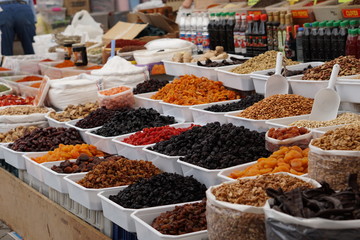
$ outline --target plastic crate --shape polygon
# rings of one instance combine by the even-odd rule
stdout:
[[[36,1],[36,5],[40,10],[40,8],[57,7],[63,7],[64,3],[64,0],[38,0]]]

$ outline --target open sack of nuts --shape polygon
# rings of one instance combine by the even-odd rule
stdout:
[[[355,122],[354,124],[346,125],[327,132],[322,137],[312,140],[310,145],[308,173],[310,177],[318,181],[325,181],[330,184],[330,186],[336,190],[341,190],[347,187],[347,181],[350,174],[356,174],[360,175],[360,163],[359,165],[360,157],[360,124]],[[360,180],[358,178],[358,184],[360,184]]]
[[[264,205],[269,197],[266,194],[266,188],[272,188],[276,189],[281,188],[285,191],[289,191],[299,187],[306,188],[312,188],[320,186],[317,182],[311,179],[297,176],[286,173],[273,174],[254,177],[243,178],[236,181],[228,182],[215,186],[209,188],[206,193],[207,201],[206,216],[208,229],[209,239],[214,240],[240,240],[244,239],[251,240],[259,240],[266,239],[265,226]]]
[[[358,200],[360,196],[357,181],[357,174],[349,176],[349,182],[345,191],[334,191],[326,182],[322,182],[320,187],[312,189],[296,189],[285,193],[280,189],[267,189],[267,194],[274,198],[269,200],[264,208],[266,220],[266,235],[267,239],[275,240],[294,239],[316,239],[337,240],[342,239],[351,240],[355,240],[359,239],[360,233],[360,217]]]

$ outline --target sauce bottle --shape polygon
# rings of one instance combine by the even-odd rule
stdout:
[[[267,34],[266,30],[267,14],[261,14],[260,19],[259,34],[259,44],[258,42],[259,48],[259,52],[260,54],[266,52],[268,48]]]
[[[329,61],[333,59],[332,54],[331,34],[333,25],[333,22],[327,22],[326,25],[324,37],[324,53],[325,61]]]
[[[259,31],[259,27],[260,15],[255,15],[253,19],[252,37],[252,44],[253,56],[255,56],[259,55],[259,37],[260,39]]]
[[[324,21],[322,22],[320,22],[318,31],[317,40],[318,56],[318,60],[323,61],[325,60],[325,51],[324,40],[325,32],[326,22]]]
[[[208,17],[207,13],[203,13],[203,17],[204,15],[202,22],[202,35],[201,39],[202,41],[201,45],[202,45],[203,52],[208,52],[206,51],[210,50],[210,40],[209,36],[208,27],[210,20]]]
[[[356,30],[358,31],[357,43],[357,52],[356,56],[359,60],[360,58],[360,28]]]
[[[279,12],[274,12],[274,20],[272,25],[273,29],[273,50],[278,51],[278,29],[280,25],[280,23]]]
[[[294,39],[292,31],[292,26],[287,26],[286,29],[286,39],[284,49],[285,54],[286,58],[290,59],[294,59],[295,55],[295,51],[294,44],[295,39]]]
[[[273,13],[271,12],[269,12],[268,17],[268,21],[266,23],[267,42],[268,47],[267,50],[273,50],[273,31],[272,27],[273,21]]]
[[[249,15],[248,17],[247,15],[247,27],[245,32],[246,40],[246,56],[252,57],[253,56],[252,39],[252,25],[253,17]]]
[[[310,23],[305,23],[304,26],[304,34],[302,38],[303,52],[303,54],[304,62],[308,62],[311,61],[310,41]]]
[[[304,62],[303,47],[304,28],[300,27],[298,30],[296,38],[296,49],[297,61],[302,62]]]
[[[356,56],[357,54],[357,31],[358,33],[357,29],[349,29],[346,43],[346,55],[351,55]]]
[[[319,22],[313,22],[310,34],[310,41],[311,59],[313,61],[317,61],[319,60],[318,49],[317,42],[318,30]]]
[[[216,13],[215,21],[214,26],[214,38],[215,36],[214,42],[215,44],[213,49],[211,50],[215,50],[216,46],[221,46],[220,35],[220,27],[221,21],[220,23],[222,13]]]
[[[339,33],[339,29],[340,23],[341,22],[337,21],[333,23],[333,26],[331,34],[331,39],[332,53],[332,57],[333,59],[338,57],[340,56],[339,49],[338,41]]]
[[[228,51],[229,53],[233,53],[235,52],[234,45],[234,35],[235,17],[235,12],[232,12],[227,15],[229,16],[226,25],[226,35],[227,39]]]
[[[345,56],[346,44],[348,32],[347,30],[349,27],[349,21],[346,20],[342,22],[341,21],[340,26],[338,40],[339,52],[339,56]]]
[[[223,46],[225,52],[229,51],[228,50],[226,35],[226,26],[227,22],[226,17],[227,17],[227,13],[222,13],[221,16],[219,26],[219,31],[220,45],[218,46]]]
[[[280,13],[280,24],[277,31],[278,49],[278,51],[283,52],[284,52],[284,50],[285,38],[283,38],[283,33],[285,30],[285,36],[286,36],[285,16],[285,14],[284,13]]]

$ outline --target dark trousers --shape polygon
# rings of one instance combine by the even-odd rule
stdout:
[[[1,49],[2,55],[13,55],[13,45],[16,34],[20,40],[25,54],[34,54],[33,46],[32,45],[33,39],[36,33],[35,26],[34,16],[32,11],[29,5],[25,4],[15,3],[11,3],[9,4],[0,4],[2,10],[0,13],[0,29],[2,33],[1,38]]]

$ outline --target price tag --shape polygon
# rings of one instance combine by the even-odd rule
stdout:
[[[342,9],[342,13],[344,18],[359,18],[360,16],[360,8],[355,8],[357,9]]]
[[[338,0],[339,4],[340,3],[352,2],[354,0]]]
[[[247,11],[248,15],[252,15],[250,14],[255,15],[261,15],[262,13],[262,11]]]
[[[261,0],[248,0],[248,6],[252,6],[259,2]]]
[[[293,18],[308,18],[309,16],[308,10],[293,10],[291,11],[292,13]]]

